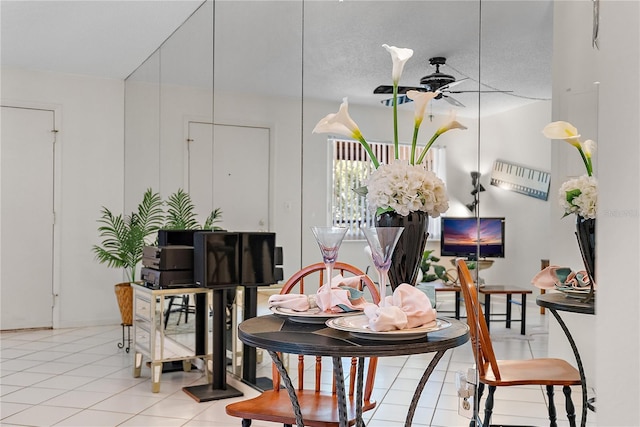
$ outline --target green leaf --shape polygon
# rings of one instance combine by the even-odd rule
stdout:
[[[361,186],[363,187],[360,187],[353,189],[354,192],[360,196],[365,197],[368,193],[368,188],[365,186]]]
[[[579,189],[574,189],[572,190],[566,191],[566,199],[571,205],[573,200],[573,199],[581,195],[581,190]]]

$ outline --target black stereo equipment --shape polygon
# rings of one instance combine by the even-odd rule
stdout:
[[[202,231],[194,234],[194,278],[197,286],[216,288],[220,287],[229,288],[241,285],[269,285],[277,282],[275,272],[275,233],[263,232],[238,232]]]
[[[193,246],[193,237],[196,232],[203,231],[201,230],[184,230],[162,229],[158,231],[158,246],[180,245],[189,246]]]
[[[185,270],[160,270],[144,267],[141,270],[141,276],[146,285],[157,289],[158,288],[185,287],[185,285],[193,285],[194,281],[194,273],[193,269]]]
[[[160,270],[193,270],[193,246],[174,245],[168,246],[145,246],[143,249],[143,255],[142,262],[142,266]]]

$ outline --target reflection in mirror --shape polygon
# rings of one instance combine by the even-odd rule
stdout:
[[[160,50],[161,87],[160,154],[159,161],[161,194],[165,196],[181,188],[189,193],[196,208],[199,223],[203,223],[208,212],[214,209],[210,187],[210,181],[205,184],[209,188],[208,197],[202,197],[202,193],[191,188],[197,183],[192,182],[189,168],[193,146],[204,145],[211,146],[211,139],[205,140],[191,137],[190,132],[192,122],[212,122],[213,72],[213,2],[204,2],[163,44]],[[210,169],[211,163],[202,165],[203,169]]]
[[[157,192],[160,184],[159,170],[160,148],[160,54],[158,49],[125,80],[125,134],[124,157],[124,212],[130,212],[135,211],[135,207],[139,204],[146,189],[151,188]]]
[[[444,97],[432,100],[428,105],[418,139],[418,145],[424,147],[435,130],[446,123],[452,110],[468,129],[448,131],[438,139],[429,152],[439,153],[439,174],[446,184],[450,207],[446,214],[452,216],[472,216],[465,206],[469,201],[469,171],[477,170],[478,128],[478,97],[477,88],[478,65],[479,2],[401,1],[361,2],[305,2],[303,71],[304,75],[303,155],[302,254],[303,264],[317,263],[318,257],[310,226],[329,225],[339,215],[336,210],[353,191],[348,185],[344,193],[334,193],[337,179],[333,169],[336,160],[350,161],[330,143],[332,139],[349,139],[340,135],[312,134],[313,126],[327,114],[337,112],[344,96],[348,98],[350,114],[369,143],[392,143],[394,138],[393,108],[381,102],[391,98],[391,94],[373,94],[378,85],[392,85],[392,60],[382,44],[413,49],[413,56],[406,62],[399,85],[421,87],[420,79],[438,71],[429,58],[446,57],[446,65],[439,65],[439,71],[464,81],[457,86],[463,93],[447,96],[459,102],[456,107]],[[355,265],[375,276],[375,271],[365,250],[366,242],[357,234],[343,241],[338,260]],[[398,105],[398,131],[400,144],[411,144],[413,134],[414,102]],[[439,255],[440,239],[437,228],[432,231],[426,248]],[[364,216],[353,217],[346,215],[347,221],[355,221],[357,230]],[[450,257],[439,262],[451,270],[455,269]],[[439,224],[441,218],[430,218],[431,222]],[[361,212],[357,206],[353,211]]]
[[[496,258],[490,268],[480,270],[481,280],[488,284],[531,289],[531,278],[539,271],[541,259],[549,258],[550,226],[550,205],[556,202],[556,194],[550,191],[551,147],[541,132],[551,117],[551,70],[553,2],[482,1],[481,16],[482,34],[480,40],[480,78],[483,90],[508,90],[504,93],[484,92],[480,94],[480,118],[478,162],[479,183],[487,190],[479,193],[477,211],[481,217],[505,217],[505,258]]]
[[[214,206],[222,208],[223,216],[222,227],[235,231],[272,231],[276,233],[276,244],[283,248],[283,266],[285,279],[300,267],[300,199],[302,191],[300,176],[301,140],[300,126],[302,89],[301,54],[302,2],[260,1],[216,1],[214,5],[214,76],[213,121],[192,125],[190,130],[211,136],[210,154],[204,156],[194,149],[191,156],[192,167],[189,173],[192,191],[197,190],[199,195],[208,190]],[[240,365],[237,357],[228,369],[250,382],[268,382],[271,375],[271,367],[265,352],[264,362],[258,366]],[[235,355],[244,354],[246,361],[254,349],[230,339],[230,352]],[[251,291],[247,288],[239,288],[236,307],[249,311],[245,293]],[[247,311],[232,317],[241,319]],[[199,171],[192,170],[194,165],[198,165]]]

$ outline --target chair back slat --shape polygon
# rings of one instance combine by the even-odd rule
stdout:
[[[474,353],[477,363],[477,368],[481,377],[486,376],[486,363],[490,365],[496,379],[500,380],[500,373],[484,315],[478,299],[478,294],[477,287],[464,259],[457,259],[456,262],[460,284],[463,294],[465,307],[467,314],[467,321],[470,331],[471,341]]]

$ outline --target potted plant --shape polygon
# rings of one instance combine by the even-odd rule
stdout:
[[[213,224],[221,221],[222,213],[220,208],[214,209],[209,215],[202,226],[198,223],[195,212],[195,207],[189,194],[182,189],[178,189],[177,191],[169,196],[166,202],[167,208],[165,223],[162,228],[174,230],[191,230],[195,229],[210,230],[220,230],[221,228]]]
[[[101,218],[97,221],[101,224],[98,229],[102,241],[101,245],[94,245],[93,250],[99,262],[113,268],[123,268],[127,275],[128,282],[120,283],[115,285],[115,290],[120,310],[123,325],[132,325],[132,290],[130,283],[136,281],[136,268],[142,257],[144,247],[153,234],[163,225],[165,216],[162,208],[163,204],[159,194],[147,189],[143,195],[143,199],[137,207],[137,211],[127,215],[114,215],[110,210],[103,206],[101,210]]]
[[[433,255],[434,250],[425,250],[421,259],[420,268],[422,272],[424,282],[431,282],[441,278],[445,284],[448,280],[446,268],[442,266],[437,264],[441,259]],[[433,273],[428,272],[433,266]]]

